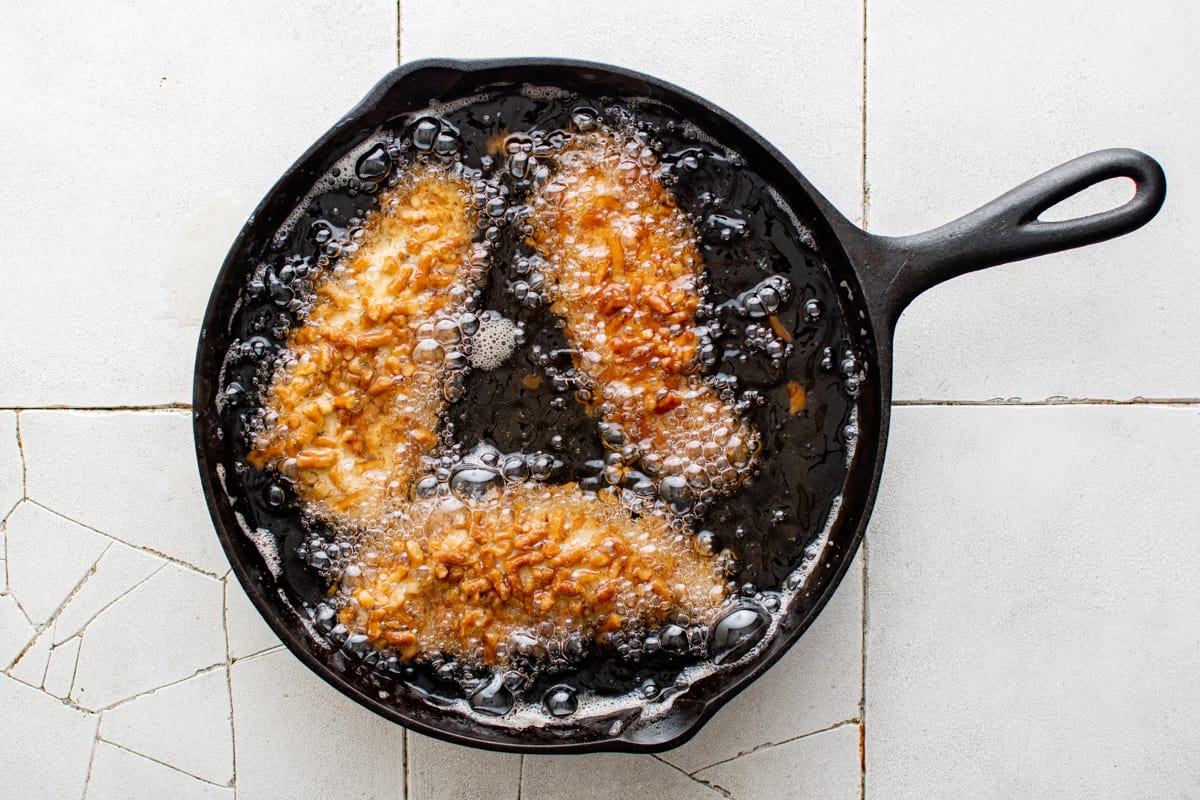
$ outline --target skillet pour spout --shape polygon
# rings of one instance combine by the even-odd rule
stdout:
[[[926,288],[969,271],[1097,242],[1133,231],[1153,218],[1163,203],[1167,186],[1161,167],[1145,153],[1119,149],[1096,152],[1059,166],[945,226],[912,236],[882,238],[850,224],[771,144],[722,108],[658,78],[612,66],[569,60],[529,58],[414,62],[394,70],[287,170],[250,217],[228,254],[211,295],[197,350],[193,403],[196,456],[209,511],[233,570],[260,613],[293,654],[337,690],[387,719],[447,741],[508,752],[549,753],[609,751],[658,752],[681,744],[793,646],[829,600],[858,549],[882,475],[891,399],[891,340],[898,316]],[[317,265],[319,252],[304,231],[343,229],[372,210],[370,192],[329,178],[372,152],[374,177],[388,148],[421,123],[453,136],[463,158],[478,166],[489,145],[515,131],[566,127],[580,106],[601,114],[630,114],[659,145],[662,164],[680,166],[673,186],[679,207],[714,235],[703,242],[708,288],[721,299],[737,298],[765,276],[791,275],[796,293],[772,324],[791,338],[795,372],[771,373],[767,361],[720,365],[745,386],[765,387],[745,412],[762,431],[774,424],[755,480],[712,517],[759,580],[741,615],[752,626],[711,632],[712,646],[726,648],[717,666],[684,672],[671,661],[585,662],[576,672],[600,687],[654,679],[655,697],[621,693],[611,712],[585,717],[547,715],[536,701],[489,716],[469,713],[466,695],[443,692],[431,667],[391,662],[330,633],[329,615],[319,609],[328,587],[312,569],[312,531],[286,481],[247,463],[248,442],[277,354],[287,346],[287,331],[302,320],[276,264]],[[1042,212],[1094,184],[1121,176],[1135,183],[1134,197],[1115,209],[1068,221],[1041,221]],[[472,406],[494,416],[532,410],[524,428],[543,428],[543,408],[496,395]],[[738,539],[741,523],[782,509],[782,527]],[[713,186],[735,197],[745,226],[732,224],[728,207],[711,208]],[[480,677],[476,694],[509,691],[498,674]],[[484,304],[501,302],[506,278],[493,280]],[[491,271],[503,273],[516,250],[499,250]],[[595,439],[595,421],[580,415],[579,439]],[[758,261],[745,255],[759,245],[772,257]],[[765,325],[750,319],[739,323],[771,336]],[[470,424],[458,419],[457,435],[469,439]]]

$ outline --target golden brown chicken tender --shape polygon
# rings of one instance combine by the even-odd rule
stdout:
[[[759,435],[697,372],[698,331],[693,316],[699,306],[703,264],[692,225],[660,181],[654,155],[635,137],[599,131],[578,136],[559,154],[557,173],[539,192],[533,239],[546,262],[544,272],[554,312],[564,320],[566,337],[574,352],[576,366],[593,385],[593,404],[624,441],[635,444],[646,471],[656,478],[662,495],[670,497],[686,491],[695,496],[732,490],[741,482],[759,446]]]
[[[691,546],[691,536],[673,527],[661,516],[634,517],[611,493],[584,495],[575,484],[555,485],[519,483],[475,499],[445,497],[420,500],[405,508],[388,526],[368,538],[363,572],[344,582],[352,601],[342,608],[339,621],[380,644],[394,647],[402,658],[437,652],[477,657],[487,664],[499,663],[504,648],[517,633],[535,639],[562,638],[573,632],[588,636],[635,623],[650,623],[678,610],[701,616],[723,601],[726,586],[714,559],[698,554]]]
[[[375,515],[407,495],[422,458],[437,442],[438,416],[445,404],[443,384],[448,380],[446,350],[462,337],[454,318],[465,310],[466,289],[482,279],[481,269],[472,265],[474,223],[469,213],[467,182],[436,166],[414,167],[397,186],[382,197],[380,210],[368,216],[360,249],[342,259],[336,271],[317,283],[315,301],[305,323],[294,331],[288,346],[297,363],[276,373],[266,407],[277,416],[276,425],[263,429],[248,460],[260,469],[271,464],[292,477],[299,496],[329,511],[361,517]]]

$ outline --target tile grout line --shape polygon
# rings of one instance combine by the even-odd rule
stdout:
[[[28,479],[27,474],[28,470],[27,465],[26,458],[23,447],[23,442],[21,432],[21,417],[20,410],[15,410],[16,422],[16,439],[22,467],[22,499],[28,499]]]
[[[522,800],[524,791],[524,777],[525,755],[523,752],[519,757],[519,769],[517,793],[517,800]]]
[[[859,740],[860,800],[866,800],[865,710],[866,702],[867,666],[868,574],[868,543],[865,534],[861,543],[862,561],[862,589],[860,661]],[[862,0],[862,76],[861,119],[862,127],[861,148],[862,226],[864,230],[869,229],[870,193],[868,179],[868,33],[868,0]]]
[[[866,800],[866,743],[865,738],[867,678],[867,638],[868,614],[868,585],[869,577],[868,566],[869,546],[865,533],[861,544],[862,560],[862,593],[860,655],[860,681],[859,723],[860,787],[860,800]]]
[[[988,406],[1011,407],[1071,405],[1128,405],[1151,406],[1185,406],[1200,405],[1200,397],[1144,397],[1138,396],[1126,399],[1084,397],[1074,398],[1061,395],[1054,395],[1038,400],[1024,400],[1019,398],[961,399],[891,399],[892,406]],[[1,406],[0,411],[10,411],[18,414],[30,411],[119,413],[124,412],[175,412],[192,411],[193,405],[181,403],[155,405],[95,406],[50,405],[38,406]],[[23,475],[27,470],[21,446]]]
[[[94,734],[92,749],[90,754],[82,793],[81,800],[85,800],[89,790],[96,754],[100,740],[100,725],[102,721],[103,713],[97,714],[96,728]]]
[[[891,403],[893,407],[1025,407],[1082,406],[1146,406],[1187,407],[1200,405],[1200,398],[1154,398],[1136,397],[1123,400],[1100,398],[1072,398],[1064,396],[1053,396],[1040,400],[1031,400],[994,398],[986,400],[937,400],[929,399],[899,400],[893,399]]]
[[[402,62],[402,11],[401,6],[402,0],[397,0],[396,7],[396,62],[399,66]]]
[[[411,800],[412,796],[411,779],[409,756],[409,740],[410,732],[406,727],[402,733],[402,747],[404,767],[404,780],[405,800]]]
[[[237,798],[237,753],[235,715],[232,688],[232,660],[228,619],[228,606],[229,580],[227,576],[223,581],[223,589],[222,596],[223,600],[222,621],[226,645],[226,666],[227,688],[230,706],[230,725],[232,769],[232,787],[234,791],[234,800]]]
[[[176,403],[120,405],[80,405],[60,404],[0,406],[0,411],[11,411],[19,414],[24,411],[90,411],[113,412],[136,411],[190,411],[194,407],[189,403]]]
[[[862,59],[861,63],[862,77],[861,112],[861,146],[860,177],[862,192],[861,217],[861,226],[866,231],[869,227],[870,194],[868,181],[867,154],[868,93],[867,86],[867,0],[862,0]]]

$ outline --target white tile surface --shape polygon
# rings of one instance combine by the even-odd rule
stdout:
[[[740,117],[786,154],[815,185],[849,217],[859,218],[861,206],[862,3],[800,3],[776,0],[741,5],[713,0],[647,3],[636,0],[610,0],[601,8],[582,10],[579,5],[548,0],[525,2],[511,13],[486,13],[469,0],[402,0],[401,54],[404,62],[433,57],[555,56],[606,62],[650,73],[709,99]]]
[[[0,340],[25,343],[0,349],[0,405],[122,405],[188,401],[199,320],[214,276],[240,225],[278,175],[395,63],[396,3],[382,0],[242,3],[222,0],[181,13],[175,4],[118,4],[40,7],[16,4],[9,11],[0,68],[6,76],[6,112],[0,120],[0,214],[22,221],[21,241],[44,244],[22,249],[19,268],[6,269],[6,289],[0,296]]]
[[[22,414],[22,429],[30,497],[71,518],[108,533],[121,541],[178,559],[212,574],[223,574],[229,567],[216,536],[199,486],[189,412],[184,411],[162,412],[102,412],[36,411]]]
[[[24,495],[24,468],[18,440],[17,421],[17,413],[4,411],[0,415],[0,519],[6,516]]]
[[[264,621],[245,593],[236,577],[230,575],[225,580],[225,608],[230,657],[236,660],[282,644]]]
[[[51,697],[0,674],[0,709],[4,710],[6,735],[0,737],[0,762],[3,766],[0,794],[1,800],[23,800],[34,797],[57,798],[77,798],[82,796],[97,722],[96,717],[73,709]],[[12,723],[15,719],[20,721],[19,735],[11,735]]]
[[[716,714],[692,741],[661,756],[689,774],[769,743],[779,743],[858,716],[862,684],[862,566],[856,559],[833,598],[809,630],[778,663]]]
[[[404,798],[404,762],[403,731],[332,690],[285,650],[238,661],[231,667],[239,798],[310,797]]]
[[[111,542],[108,538],[72,522],[33,503],[24,502],[10,515],[7,524],[8,570],[11,591],[33,623],[39,625],[49,620],[80,583],[85,579]]]
[[[232,578],[212,579],[166,559],[224,578],[228,571],[198,489],[188,413],[20,411],[29,496],[55,513],[24,503],[4,528],[0,626],[0,663],[0,798],[83,797],[92,798],[199,797],[242,800],[282,797],[690,798],[859,797],[858,725],[803,735],[858,715],[863,584],[855,572],[796,650],[684,747],[662,756],[525,757],[494,755],[410,736],[407,787],[402,730],[349,702],[306,670],[277,643]],[[1196,525],[1191,498],[1200,492],[1199,407],[998,407],[900,408],[867,559],[866,789],[869,800],[1017,797],[1200,798],[1194,731],[1200,726]],[[284,168],[396,62],[396,4],[390,0],[150,6],[123,1],[99,7],[14,7],[6,18],[0,139],[0,211],[18,230],[6,252],[0,321],[0,520],[25,496],[15,407],[187,403],[199,319],[218,265],[246,215]],[[1172,186],[1163,214],[1142,232],[1104,245],[963,277],[920,298],[901,322],[897,342],[896,396],[907,399],[1199,397],[1200,272],[1195,270],[1199,107],[1189,94],[1200,59],[1192,42],[1200,13],[1192,4],[1009,0],[988,5],[874,0],[867,4],[867,166],[872,230],[899,235],[941,224],[1056,163],[1100,146],[1136,146],[1161,158]],[[618,63],[670,79],[730,109],[774,142],[850,217],[862,204],[863,3],[611,2],[601,8],[542,0],[500,10],[461,0],[403,0],[403,58],[557,54]]]
[[[536,797],[536,795],[523,795],[520,790],[521,772],[521,756],[472,749],[409,732],[407,738],[408,780],[408,796],[414,798],[438,798],[442,800],[476,800],[483,797],[499,800],[518,800],[522,797]]]
[[[166,766],[101,741],[97,747],[86,794],[84,800],[158,800],[165,797],[174,800],[233,800],[234,790],[206,783]]]
[[[868,798],[1183,797],[1200,793],[1200,751],[1187,745],[1200,723],[1196,677],[1200,672],[1200,597],[1195,588],[1200,566],[1193,498],[1200,483],[1200,408],[1065,407],[1061,408],[901,408],[895,413],[892,445],[876,516],[868,534],[866,745]]]
[[[808,736],[778,746],[761,749],[738,759],[720,764],[697,773],[696,777],[730,793],[733,798],[753,798],[757,800],[858,800],[861,788],[860,749],[860,730],[856,724],[849,724]]]
[[[1191,223],[1200,209],[1200,193],[1191,177],[1200,167],[1200,107],[1185,91],[1200,65],[1191,34],[1200,23],[1200,6],[1178,0],[1145,4],[1104,0],[1068,0],[1049,4],[1028,0],[980,4],[930,1],[880,0],[869,5],[867,174],[871,198],[869,219],[872,230],[887,234],[913,233],[949,221],[1055,164],[1093,150],[1116,146],[1140,148],[1161,160],[1171,188],[1162,214],[1141,231],[1114,242],[960,278],[919,298],[898,327],[896,385],[898,398],[1093,397],[1200,397],[1200,373],[1190,367],[1200,360],[1200,285],[1193,266],[1200,254]]]
[[[578,756],[526,756],[521,797],[539,800],[577,800],[581,795],[614,800],[621,798],[650,796],[675,800],[716,800],[723,796],[718,791],[691,778],[670,765],[649,756],[618,754],[597,754]]]
[[[210,782],[222,785],[229,785],[233,778],[233,761],[230,696],[226,669],[221,667],[133,699],[104,712],[99,733],[101,738]]]
[[[223,598],[221,582],[169,563],[148,580],[121,598],[96,617],[87,627],[80,654],[72,700],[86,708],[99,709],[133,696],[186,678],[205,668],[226,661],[226,646],[222,621]]]

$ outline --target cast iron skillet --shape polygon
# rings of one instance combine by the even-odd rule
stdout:
[[[1052,169],[954,222],[923,234],[896,238],[868,235],[835,210],[780,153],[740,121],[705,100],[653,77],[605,65],[553,59],[505,59],[469,62],[436,60],[412,63],[394,70],[286,172],[249,219],[225,262],[210,300],[198,347],[194,389],[194,430],[200,473],[215,527],[237,576],[264,618],[296,656],[342,693],[387,718],[424,733],[468,745],[518,752],[660,751],[683,743],[720,707],[775,662],[801,636],[830,597],[859,547],[881,476],[890,408],[892,335],[900,312],[921,292],[942,281],[981,268],[1102,241],[1137,229],[1156,214],[1165,198],[1166,180],[1158,163],[1140,152],[1120,148],[1095,152]],[[858,398],[858,440],[829,531],[774,639],[753,657],[693,683],[658,720],[624,717],[610,726],[579,725],[487,727],[398,683],[387,687],[358,678],[338,655],[321,646],[308,621],[283,590],[242,524],[255,528],[243,464],[239,464],[218,407],[228,407],[231,391],[223,382],[223,360],[240,335],[232,321],[255,254],[265,252],[280,222],[331,164],[375,128],[437,102],[471,97],[483,89],[527,84],[555,86],[581,95],[663,103],[743,155],[749,167],[768,177],[811,233],[856,352],[866,361]],[[1135,196],[1119,208],[1069,221],[1040,222],[1037,217],[1057,203],[1101,181],[1121,177],[1134,181]]]

